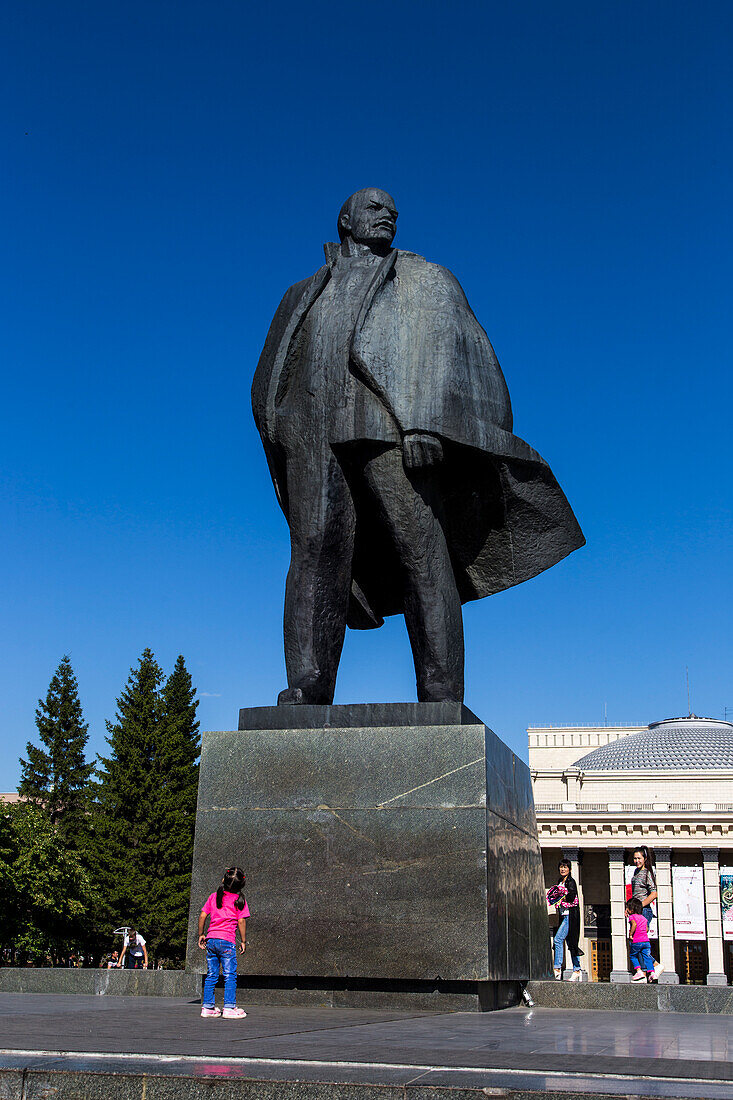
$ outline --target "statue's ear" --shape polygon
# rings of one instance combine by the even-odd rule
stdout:
[[[339,218],[339,222],[338,223],[340,228],[345,231],[349,230],[351,226],[351,222],[350,217],[348,213],[342,213]]]

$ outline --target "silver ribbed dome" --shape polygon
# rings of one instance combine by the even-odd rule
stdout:
[[[733,723],[692,716],[683,718],[674,718],[651,724],[647,730],[626,736],[596,749],[577,760],[574,766],[583,770],[684,769],[733,769]]]

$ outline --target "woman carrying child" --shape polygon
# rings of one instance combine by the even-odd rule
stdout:
[[[225,869],[221,884],[217,890],[209,896],[200,914],[198,927],[199,947],[206,950],[208,971],[205,981],[201,1014],[204,1018],[221,1016],[226,1019],[242,1019],[248,1014],[236,1005],[237,973],[236,934],[238,929],[240,937],[240,951],[244,952],[246,948],[246,920],[250,913],[244,894],[245,874],[239,866]],[[222,968],[224,975],[224,1011],[216,1007],[214,990]],[[209,920],[208,935],[203,934],[207,916]]]

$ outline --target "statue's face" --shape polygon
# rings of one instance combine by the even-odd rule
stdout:
[[[354,241],[372,246],[390,246],[396,232],[396,222],[398,214],[393,198],[385,192],[375,189],[367,189],[356,196],[351,215],[348,219],[348,234]]]

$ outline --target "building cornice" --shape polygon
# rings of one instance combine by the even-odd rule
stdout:
[[[565,733],[600,733],[617,732],[621,730],[631,732],[643,732],[650,728],[646,725],[627,725],[622,725],[607,726],[587,725],[554,725],[535,727],[530,726],[526,728],[528,733],[556,733],[560,732]]]
[[[554,778],[561,779],[565,776],[570,775],[583,781],[599,780],[604,781],[619,779],[664,779],[682,782],[703,777],[707,779],[731,779],[731,770],[726,768],[715,769],[707,768],[681,770],[676,768],[658,769],[635,768],[626,770],[617,769],[609,770],[583,770],[571,765],[553,769],[541,767],[530,767],[531,778]]]
[[[650,811],[631,813],[568,811],[551,814],[537,814],[539,843],[571,844],[578,843],[586,847],[606,847],[623,842],[625,838],[631,843],[643,840],[653,847],[655,843],[675,847],[712,847],[717,840],[720,847],[733,847],[733,812],[710,812]]]

